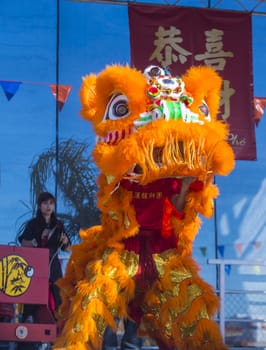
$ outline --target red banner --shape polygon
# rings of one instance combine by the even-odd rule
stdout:
[[[191,65],[207,65],[213,67],[224,78],[219,118],[230,124],[229,141],[234,149],[236,160],[256,160],[256,150],[253,95],[252,54],[251,29],[251,14],[247,13],[208,9],[190,8],[171,6],[159,6],[128,4],[131,52],[131,64],[142,71],[147,66],[152,64],[170,68],[172,74],[182,75]]]

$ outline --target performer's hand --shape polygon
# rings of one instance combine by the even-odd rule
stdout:
[[[190,184],[196,180],[196,178],[194,177],[184,177],[182,180],[182,182],[180,192],[179,194],[176,194],[172,196],[171,201],[172,203],[178,211],[183,211],[185,207],[186,199],[186,194],[187,194],[189,190]]]
[[[69,240],[66,234],[62,233],[62,236],[60,242],[62,245],[63,247],[64,245],[63,250],[66,251],[70,251],[70,249],[71,249]]]
[[[62,234],[61,243],[65,245],[67,245],[69,242],[68,237],[64,234]]]
[[[181,191],[180,189],[180,194],[186,194],[188,191],[191,183],[195,181],[196,179],[196,177],[187,176],[189,177],[184,177],[182,180]]]

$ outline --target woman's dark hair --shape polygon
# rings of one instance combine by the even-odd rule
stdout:
[[[55,202],[55,198],[51,193],[47,192],[43,192],[39,194],[37,201],[38,208],[40,207],[41,203],[48,200],[53,200],[51,201]]]
[[[37,200],[37,204],[38,206],[36,215],[39,222],[43,222],[44,220],[44,219],[41,212],[40,207],[42,202],[49,200],[52,200],[55,204],[55,198],[51,193],[47,192],[43,192],[41,193],[40,193]],[[54,212],[51,215],[51,221],[50,223],[52,227],[55,225],[56,225],[56,216]]]

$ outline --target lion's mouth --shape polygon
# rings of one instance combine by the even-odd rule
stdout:
[[[173,140],[160,147],[154,147],[150,146],[143,148],[141,156],[139,160],[126,174],[124,178],[133,180],[144,184],[162,177],[169,177],[173,176],[178,177],[187,176],[192,173],[196,176],[202,178],[202,174],[210,173],[208,162],[209,155],[204,152],[201,145],[197,145],[192,141],[177,141],[173,143]]]
[[[163,153],[164,147],[154,147],[153,151],[152,152],[152,162],[156,165],[158,169],[163,167]],[[143,173],[143,167],[139,164],[135,164],[133,168],[127,173],[126,177],[128,178],[133,177],[137,178],[141,176]]]
[[[227,144],[223,133],[219,134],[215,128],[215,124],[210,127],[206,125],[204,128],[200,125],[172,121],[167,122],[159,120],[155,123],[151,123],[133,133],[129,137],[115,145],[110,146],[107,153],[105,143],[98,143],[97,152],[94,153],[94,157],[99,161],[99,167],[110,177],[109,181],[118,183],[123,179],[137,182],[141,185],[145,185],[163,178],[176,177],[185,177],[190,176],[196,178],[204,183],[211,182],[214,174],[225,175],[231,170],[234,163],[233,158],[232,150]],[[226,129],[222,127],[218,124],[219,130],[226,132]],[[228,157],[232,160],[228,163]]]

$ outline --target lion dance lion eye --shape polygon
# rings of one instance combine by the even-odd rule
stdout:
[[[123,118],[127,117],[130,113],[128,105],[128,100],[126,96],[121,94],[117,94],[119,95],[113,95],[110,100],[107,106],[104,119],[107,120],[114,120]]]
[[[208,106],[205,101],[202,101],[202,105],[201,105],[198,107],[200,111],[204,116],[207,120],[210,120],[210,115]]]
[[[117,116],[118,117],[123,117],[128,114],[128,109],[127,102],[125,101],[120,101],[116,102],[113,106],[113,114]]]

